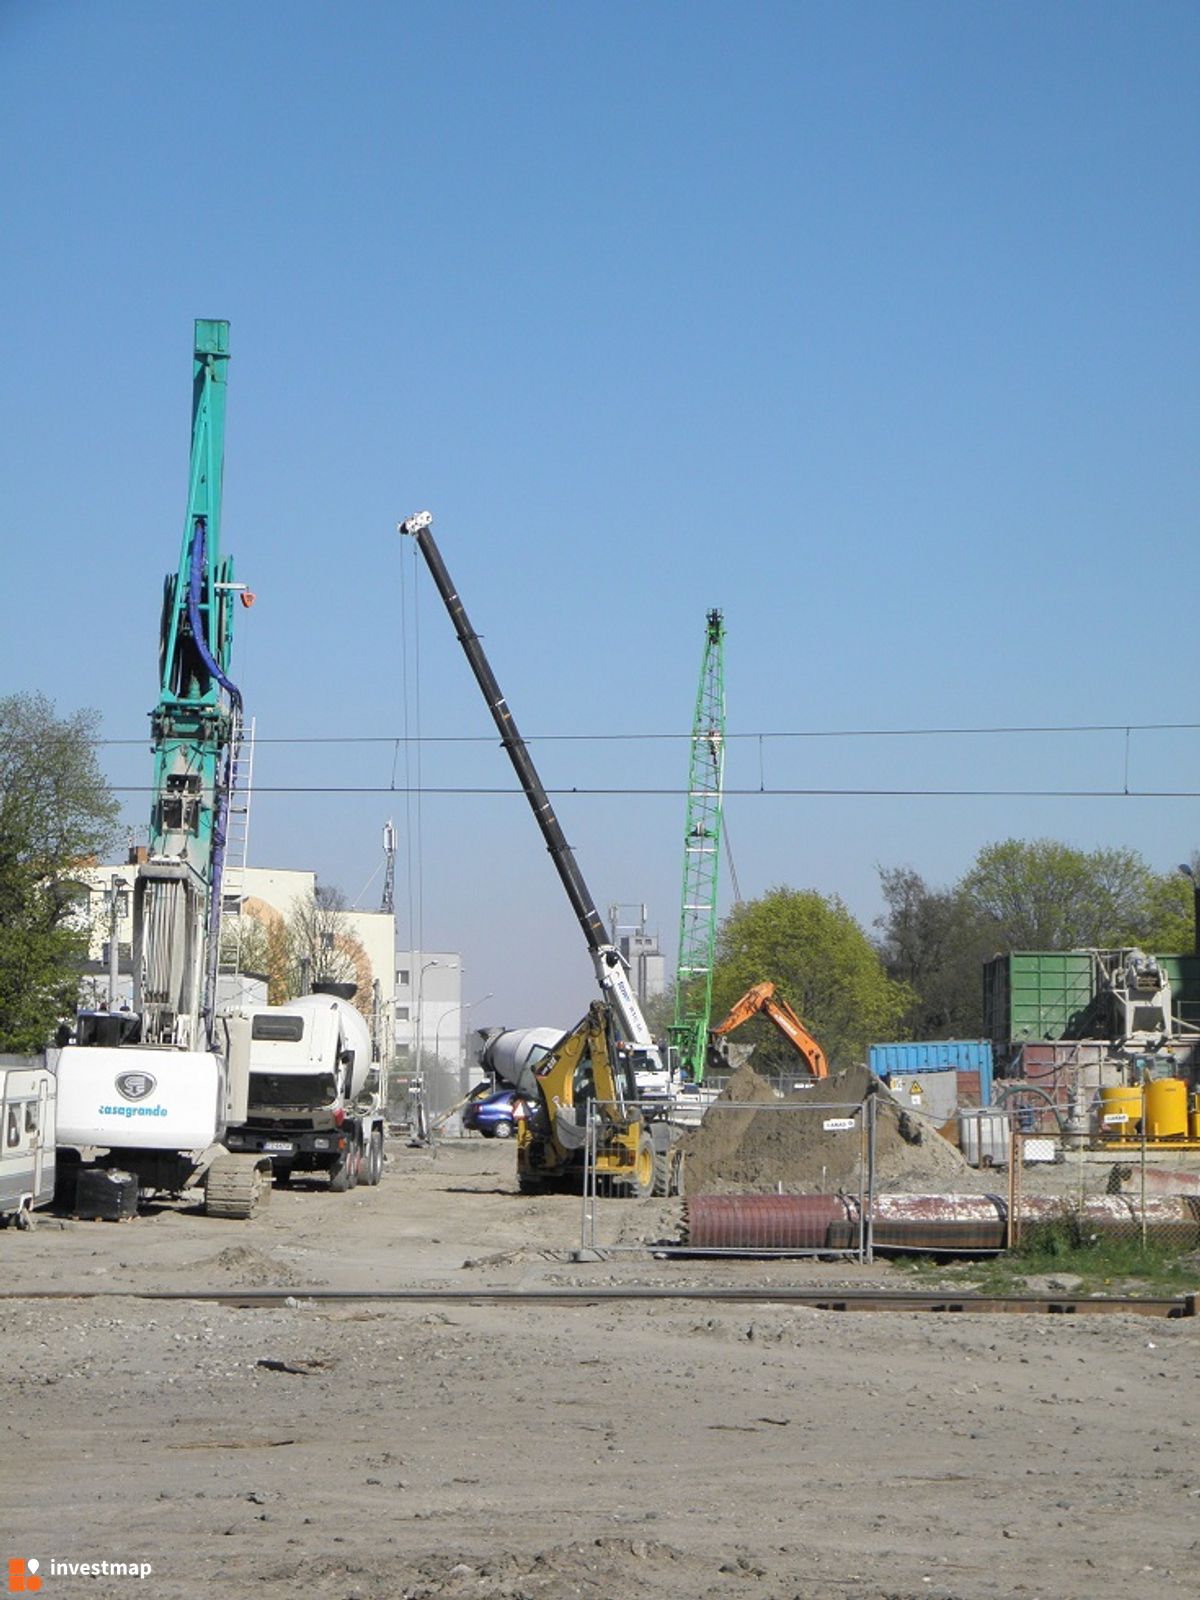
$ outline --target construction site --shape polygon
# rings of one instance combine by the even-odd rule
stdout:
[[[164,592],[149,839],[111,879],[111,972],[39,1051],[2,1056],[0,1349],[7,1378],[5,1519],[12,1589],[80,1592],[97,1577],[136,1575],[156,1595],[301,1592],[363,1600],[460,1596],[828,1597],[1148,1596],[1193,1593],[1197,1569],[1194,1380],[1200,1341],[1200,956],[1125,949],[1004,953],[981,970],[988,1038],[879,1041],[860,1060],[834,1059],[766,970],[721,1017],[713,1011],[726,734],[722,611],[707,612],[690,739],[673,1017],[659,1033],[648,1023],[630,964],[597,905],[423,511],[398,524],[427,569],[571,910],[596,995],[574,1028],[481,1029],[465,1093],[434,1107],[418,1050],[398,1099],[389,1003],[363,954],[353,982],[321,982],[306,970],[284,999],[251,960],[247,831],[253,740],[231,658],[236,613],[252,599],[219,543],[229,324],[195,323],[191,465],[183,545]],[[1116,1281],[1086,1264],[1116,1247],[1130,1262]],[[390,858],[382,910],[387,965],[395,942]],[[119,963],[120,896],[129,900],[128,988]],[[1068,1263],[1056,1273],[1031,1266],[1035,1244]]]

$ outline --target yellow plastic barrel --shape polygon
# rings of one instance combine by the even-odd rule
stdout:
[[[1148,1081],[1145,1093],[1145,1108],[1147,1137],[1152,1140],[1186,1138],[1188,1130],[1187,1087],[1182,1080],[1174,1078],[1162,1078]]]
[[[1133,1139],[1139,1136],[1139,1125],[1143,1110],[1143,1099],[1141,1086],[1110,1086],[1100,1088],[1098,1135],[1104,1139]],[[1108,1122],[1105,1118],[1125,1116],[1125,1121]]]

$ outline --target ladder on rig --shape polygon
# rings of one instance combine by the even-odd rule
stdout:
[[[222,905],[219,926],[217,1011],[236,1010],[244,997],[241,993],[243,935],[246,916],[245,897],[255,741],[255,720],[251,718],[247,727],[236,713],[231,733],[231,782],[226,819],[225,854],[221,888]]]

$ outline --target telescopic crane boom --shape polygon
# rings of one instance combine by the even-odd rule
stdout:
[[[441,597],[531,809],[586,942],[601,991],[612,1007],[622,1036],[633,1052],[635,1069],[662,1072],[661,1057],[630,984],[622,955],[606,937],[606,930],[507,703],[451,579],[431,531],[432,515],[423,511],[400,523],[397,531],[414,539]]]

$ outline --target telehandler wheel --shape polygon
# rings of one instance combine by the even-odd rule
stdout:
[[[672,1152],[668,1150],[656,1150],[654,1156],[653,1196],[658,1197],[668,1197],[672,1192],[671,1186],[672,1170]]]
[[[649,1198],[654,1192],[656,1158],[652,1139],[648,1133],[642,1132],[639,1137],[632,1178],[628,1180],[627,1194],[635,1198]]]

